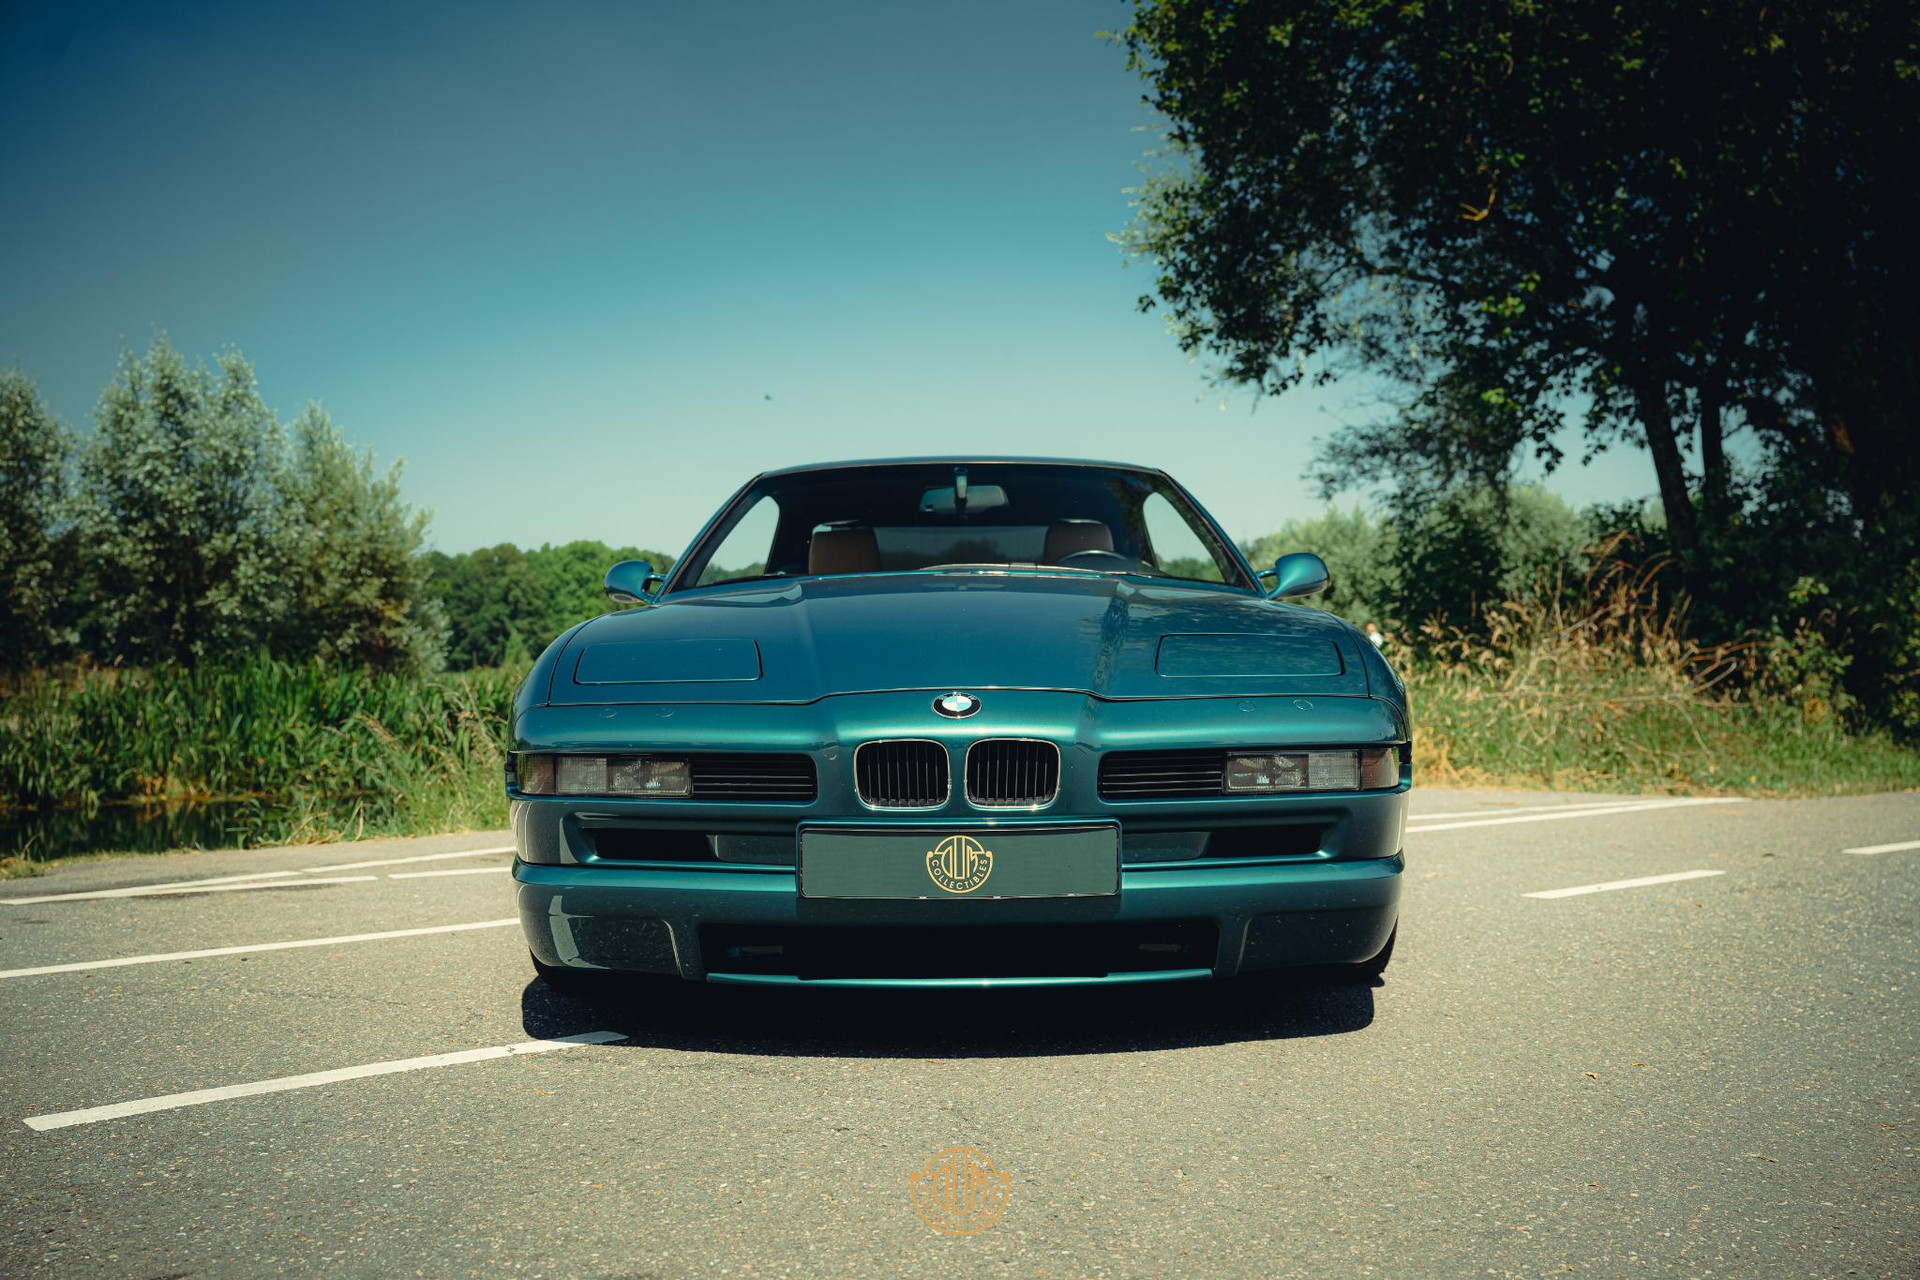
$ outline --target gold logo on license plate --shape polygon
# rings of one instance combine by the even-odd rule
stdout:
[[[954,835],[942,841],[925,855],[928,874],[937,886],[950,893],[963,894],[975,890],[985,883],[992,870],[994,854],[973,838],[963,835]]]

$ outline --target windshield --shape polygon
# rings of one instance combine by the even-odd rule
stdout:
[[[675,574],[674,591],[734,582],[814,575],[915,571],[947,567],[1117,574],[1253,587],[1215,528],[1180,490],[1158,474],[1097,466],[1023,463],[910,463],[823,469],[764,477],[744,492]]]

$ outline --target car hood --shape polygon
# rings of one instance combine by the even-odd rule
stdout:
[[[1237,592],[1090,575],[913,573],[819,578],[675,597],[652,607],[603,616],[574,631],[556,665],[548,699],[553,704],[668,702],[808,702],[833,694],[920,689],[936,691],[1014,688],[1077,691],[1104,698],[1367,694],[1357,631],[1329,614]]]

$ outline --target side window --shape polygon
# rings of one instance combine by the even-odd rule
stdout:
[[[1142,505],[1142,516],[1151,546],[1153,566],[1173,577],[1213,582],[1224,581],[1222,572],[1200,537],[1168,499],[1156,492],[1148,495]]]
[[[737,579],[758,577],[764,573],[778,524],[779,510],[772,497],[763,495],[739,520],[727,534],[703,568],[696,586]]]

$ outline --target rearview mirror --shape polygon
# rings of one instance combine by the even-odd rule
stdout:
[[[617,563],[608,570],[603,583],[604,592],[613,603],[622,607],[654,603],[658,597],[648,590],[655,582],[664,582],[664,576],[655,572],[649,562],[629,560]]]
[[[1325,590],[1329,584],[1330,574],[1325,562],[1319,556],[1309,553],[1290,553],[1279,558],[1272,569],[1260,575],[1261,579],[1271,579],[1267,592],[1268,598],[1289,599],[1310,596]]]
[[[968,486],[961,485],[926,490],[921,500],[920,509],[926,513],[945,515],[963,513],[971,515],[1006,506],[1008,499],[1002,486],[987,484]]]

